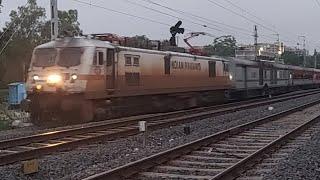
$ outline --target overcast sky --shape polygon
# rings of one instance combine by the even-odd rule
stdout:
[[[209,33],[215,36],[230,34],[234,35],[239,43],[253,43],[253,25],[258,22],[258,29],[260,37],[258,42],[274,42],[276,39],[276,32],[280,32],[280,38],[288,45],[295,46],[298,41],[298,36],[305,35],[307,38],[307,46],[309,50],[316,48],[320,51],[320,3],[318,6],[316,0],[209,0],[213,2],[212,4],[207,0],[151,0],[166,6],[186,12],[201,16],[203,21],[206,19],[211,21],[205,23],[198,19],[194,19],[185,15],[178,14],[158,6],[147,3],[146,0],[82,0],[82,1],[103,7],[138,16],[166,24],[174,25],[179,19],[169,16],[128,3],[128,1],[134,2],[180,18],[183,22],[183,26],[189,31],[201,31]],[[58,7],[60,10],[77,9],[79,13],[79,21],[85,34],[94,33],[101,33],[110,32],[125,36],[142,35],[146,35],[152,39],[168,39],[170,36],[169,27],[165,25],[139,19],[109,11],[104,9],[82,4],[73,0],[58,0]],[[3,7],[0,16],[0,27],[3,27],[8,18],[10,11],[25,4],[27,0],[3,0]],[[200,45],[212,42],[213,37],[203,36],[194,39],[193,43]],[[38,4],[48,10],[49,8],[50,0],[38,0]],[[242,10],[228,3],[228,1],[233,3],[242,9]],[[218,22],[219,24],[214,24],[214,21]],[[49,13],[47,10],[47,15],[49,18]],[[207,27],[200,26],[205,24]],[[229,9],[233,12],[231,12],[225,9]],[[181,39],[185,36],[181,35]],[[222,23],[228,26],[221,25]]]

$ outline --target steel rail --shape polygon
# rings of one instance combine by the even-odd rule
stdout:
[[[169,114],[154,116],[145,116],[144,118],[140,118],[121,121],[115,121],[111,123],[107,123],[102,125],[97,125],[81,128],[76,128],[68,130],[64,130],[55,132],[50,132],[21,138],[17,138],[10,140],[0,141],[0,165],[3,165],[23,160],[35,158],[58,151],[65,150],[69,150],[78,146],[99,141],[105,141],[137,134],[140,134],[136,123],[141,120],[147,120],[149,124],[148,128],[151,130],[155,130],[161,128],[179,124],[193,121],[201,118],[205,118],[219,115],[244,109],[248,109],[250,107],[255,107],[259,105],[263,105],[277,102],[299,97],[306,96],[306,94],[298,95],[269,100],[266,102],[257,102],[250,104],[241,105],[234,107],[224,108],[205,112],[201,112],[196,114],[184,115],[187,112],[179,112],[178,115],[173,113],[168,115]],[[33,143],[40,144],[46,144],[41,147],[30,147]],[[308,94],[317,93],[317,92],[313,92]],[[180,115],[182,117],[175,117]],[[68,138],[70,140],[63,140]],[[20,149],[18,151],[14,148]],[[174,117],[168,118],[173,115]]]
[[[266,105],[283,101],[315,94],[320,93],[318,89],[316,92],[310,92],[305,94],[301,94],[290,96],[286,96],[274,99],[268,99],[270,98],[262,99],[265,101],[257,100],[252,100],[243,102],[221,105],[210,107],[199,108],[190,110],[174,112],[166,113],[162,113],[154,115],[146,115],[142,117],[137,116],[132,118],[125,118],[110,120],[103,124],[99,124],[102,122],[98,122],[97,125],[90,125],[86,127],[81,127],[63,130],[43,133],[20,138],[16,138],[4,141],[0,141],[0,149],[8,148],[16,146],[23,145],[34,142],[43,141],[50,139],[54,139],[59,138],[83,134],[96,131],[109,129],[131,125],[136,125],[140,121],[146,121],[153,122],[170,118],[173,118],[181,116],[186,116],[186,114],[190,113],[189,119],[195,117],[205,118],[204,114],[205,115],[216,116],[223,114],[229,113],[246,109],[258,106]],[[203,112],[203,116],[195,115],[191,115],[194,113],[200,113]],[[177,120],[186,118],[181,117]],[[212,112],[208,110],[213,110]]]
[[[287,142],[288,141],[293,138],[299,134],[299,132],[303,131],[309,127],[316,123],[320,120],[320,116],[318,116],[297,127],[293,130],[273,141],[264,147],[260,149],[251,155],[230,167],[224,171],[220,173],[210,180],[228,180],[233,179],[237,177],[243,172],[250,168],[250,167],[258,162],[264,158],[263,155],[264,155],[277,149]]]
[[[207,146],[214,143],[226,138],[233,136],[262,124],[277,120],[288,115],[313,106],[320,103],[320,100],[316,100],[316,101],[309,103],[269,116],[238,126],[223,131],[206,137],[196,141],[159,153],[125,165],[118,167],[114,169],[91,176],[84,179],[85,180],[120,179],[124,179],[132,177],[134,175],[154,167],[165,163],[169,161],[190,153],[202,147]],[[242,161],[228,169],[228,172],[222,173],[214,179],[224,178],[229,179],[228,174],[232,172],[236,172],[237,168],[241,168],[245,163],[250,162],[260,154],[268,151],[270,147],[266,147],[253,154],[248,158]],[[299,127],[287,134],[289,137],[297,132],[297,131],[303,129],[320,118],[318,117],[304,125]],[[267,146],[274,146],[278,145],[278,142],[283,141],[283,138],[291,138],[284,136],[271,143]]]

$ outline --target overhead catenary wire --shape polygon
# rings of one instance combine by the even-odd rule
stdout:
[[[249,18],[244,15],[237,12],[231,9],[225,7],[217,2],[210,0],[206,0],[210,3],[214,5],[224,9],[234,14],[243,18],[248,21],[260,26],[261,27],[274,33],[279,34],[277,31],[275,26],[273,24],[273,29],[267,26]],[[239,8],[237,9],[242,9],[242,11],[246,11],[248,13],[246,14],[251,14],[251,16],[253,16],[257,18],[262,19],[252,13],[251,13],[247,10],[244,9],[237,5],[233,3],[235,5],[233,6],[237,6]],[[292,38],[282,38],[284,42],[290,42],[295,43],[297,42],[290,39]],[[232,3],[230,0],[226,0],[224,1],[230,2]],[[270,38],[272,37],[268,36],[266,37]],[[267,21],[263,20],[261,20],[265,22]],[[282,37],[285,37],[283,34]],[[269,22],[268,24],[270,24]]]
[[[226,2],[234,7],[235,7],[245,13],[251,16],[260,21],[266,22],[265,23],[270,25],[276,29],[276,26],[273,24],[272,24],[269,22],[259,17],[253,13],[248,10],[245,9],[238,5],[234,3],[230,0],[223,0]]]
[[[275,31],[275,30],[264,25],[260,23],[245,16],[235,11],[225,7],[222,5],[216,2],[211,0],[207,0],[208,2],[212,4],[228,11],[234,14],[243,18],[248,21],[260,26],[261,27],[274,33],[277,33],[277,31]]]
[[[221,26],[218,26],[212,23],[210,19],[204,20],[203,19],[205,18],[195,15],[191,14],[193,13],[188,13],[184,11],[179,10],[168,7],[156,2],[149,0],[140,0],[142,1],[153,4],[158,6],[169,10],[175,13],[185,16],[185,15],[194,16],[193,19],[196,17],[196,20],[212,25],[216,27],[221,28]],[[123,0],[125,1],[132,4],[154,11],[159,13],[182,20],[186,20],[185,18],[180,18],[182,17],[177,16],[167,13],[161,11],[138,3],[137,2],[133,2],[129,0]],[[252,32],[248,30],[243,28],[236,27],[229,25],[224,24],[224,25],[235,28],[241,31],[245,31],[246,33],[241,32],[233,30],[232,30],[227,33],[235,34],[231,31],[247,35],[244,37],[252,36],[252,34],[248,34]],[[192,22],[192,23],[203,27],[221,32],[226,32],[220,29],[214,28],[208,25],[204,24],[205,25],[196,22],[194,21],[187,20],[187,21]],[[267,37],[269,37],[265,35],[263,35],[261,36]],[[196,32],[194,31],[190,30],[193,32]]]
[[[114,12],[120,14],[129,16],[144,20],[149,21],[160,24],[165,25],[171,27],[171,25],[154,20],[152,20],[148,18],[143,17],[132,14],[126,13],[116,10],[108,8],[95,4],[94,4],[91,2],[86,2],[79,0],[73,0],[73,1],[90,6],[99,8],[104,9],[108,11]],[[203,24],[199,24],[198,22],[198,25],[209,28],[209,29],[213,29],[216,30],[216,28],[214,28],[207,26],[203,26]],[[156,10],[152,8],[148,8],[149,10],[153,9],[153,11]],[[185,29],[188,30],[192,32],[193,31],[187,28]],[[252,36],[252,35],[247,33],[246,35]],[[171,17],[173,16],[167,13],[166,14],[171,16]],[[133,3],[132,0],[131,3]],[[152,2],[154,1],[149,1]],[[158,11],[157,9],[156,11]],[[177,17],[176,15],[175,17]],[[221,32],[223,32],[222,30]]]
[[[204,17],[188,12],[184,11],[161,4],[161,3],[150,0],[140,0],[146,2],[147,2],[156,6],[161,7],[176,13],[188,16],[199,21],[201,21],[217,27],[219,28],[228,29],[228,31],[230,31],[243,34],[247,36],[253,36],[252,33],[252,31],[244,28],[231,25]],[[268,40],[267,38],[271,39],[275,39],[274,38],[268,35],[262,34],[260,34],[261,38]],[[221,27],[221,26],[225,26],[226,27]],[[217,25],[218,24],[220,25]]]
[[[246,9],[234,3],[230,0],[223,0],[226,2],[230,4],[234,7],[235,7],[245,13],[257,19],[258,20],[265,22],[265,23],[270,25],[274,28],[277,29],[277,27],[273,24],[267,21],[262,18],[259,17],[253,13]],[[283,41],[290,42],[296,43],[297,42],[290,39],[292,38],[289,38],[289,37],[285,35],[282,35],[280,36],[285,37],[285,40]],[[292,35],[296,36],[298,35],[294,35],[293,33],[291,33]]]
[[[5,44],[3,48],[2,48],[0,52],[0,57],[4,51],[12,40],[12,39],[14,36],[19,30],[20,29],[16,27],[14,32],[12,34],[8,40]],[[28,16],[24,16],[21,21],[19,25],[19,26],[24,22],[27,17]]]
[[[0,41],[2,39],[5,34],[9,31],[16,21],[12,21],[5,30],[0,36]],[[27,3],[22,7],[27,7],[27,6],[29,2],[29,0],[27,0]]]
[[[186,15],[193,18],[203,22],[208,23],[211,25],[216,26],[216,27],[221,28],[221,26],[218,26],[220,25],[228,27],[228,28],[235,29],[245,32],[247,32],[251,33],[252,32],[247,29],[230,25],[217,21],[203,17],[200,16],[192,13],[176,9],[172,8],[156,2],[149,0],[142,0],[142,1],[161,7],[167,9],[171,11],[179,14]],[[219,25],[215,25],[218,24],[220,24]]]
[[[3,48],[2,48],[0,52],[0,57],[4,51],[11,41],[13,37],[18,31],[19,30],[17,27],[16,29],[12,34],[9,39],[5,44]]]
[[[320,1],[319,0],[315,0],[317,5],[320,7]]]
[[[133,2],[129,0],[122,0],[124,1],[137,6],[142,7],[149,10],[165,15],[171,17],[175,18],[179,20],[183,20],[191,23],[202,27],[211,29],[216,31],[223,32],[221,29],[216,29],[218,28],[211,27],[205,24],[203,24],[187,19],[183,18],[167,13],[161,11],[144,5],[140,4],[136,2]]]
[[[86,5],[98,8],[103,9],[107,11],[113,12],[115,13],[124,15],[132,17],[138,19],[154,23],[159,24],[166,26],[172,26],[172,25],[162,22],[148,18],[140,16],[135,15],[133,14],[127,13],[120,11],[112,9],[102,6],[95,4],[91,2],[88,2],[80,0],[71,0],[85,5]]]

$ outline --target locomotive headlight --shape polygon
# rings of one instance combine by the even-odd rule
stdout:
[[[78,76],[76,74],[72,74],[74,75],[71,75],[71,79],[74,80],[78,79]]]
[[[231,74],[229,74],[229,79],[232,80],[233,80],[233,75]]]
[[[41,78],[37,75],[33,75],[32,79],[35,81],[37,81]]]
[[[42,89],[42,85],[36,85],[36,90],[41,90]]]
[[[61,82],[62,82],[62,76],[57,74],[52,74],[48,76],[47,81],[48,84],[57,84]]]

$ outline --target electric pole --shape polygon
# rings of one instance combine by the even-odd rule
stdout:
[[[274,46],[274,53],[276,57],[275,63],[276,61],[276,63],[280,62],[281,50],[282,49],[281,46],[280,38],[280,34],[273,34],[277,36],[277,41],[275,45]]]
[[[58,22],[59,20],[58,15],[57,0],[50,0],[51,14],[51,40],[53,41],[57,39],[58,37]]]
[[[317,69],[317,52],[315,48],[314,53],[314,68]]]
[[[303,38],[303,66],[306,67],[306,36],[299,36],[299,37]]]
[[[255,61],[259,60],[258,59],[257,55],[258,57],[258,34],[257,25],[255,25],[254,28],[254,40],[255,54]]]

